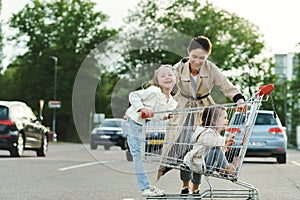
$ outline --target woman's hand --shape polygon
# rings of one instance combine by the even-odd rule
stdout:
[[[173,114],[168,114],[162,118],[164,119],[162,120],[167,120],[171,118],[173,118]]]
[[[236,102],[238,103],[242,103],[243,104],[238,104],[237,107],[237,111],[240,112],[246,112],[247,110],[247,104],[242,102],[245,102],[244,99],[240,99]]]

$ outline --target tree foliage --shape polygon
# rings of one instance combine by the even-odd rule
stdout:
[[[259,85],[276,82],[276,78],[272,70],[271,59],[261,55],[264,46],[263,37],[256,25],[234,14],[215,7],[206,1],[190,0],[144,0],[134,9],[126,19],[122,32],[116,40],[110,40],[105,49],[97,45],[117,34],[116,30],[106,28],[104,24],[108,16],[94,10],[94,4],[89,0],[31,0],[28,4],[11,18],[10,25],[20,32],[10,39],[25,42],[28,50],[25,54],[19,56],[7,68],[0,80],[0,84],[6,86],[0,93],[1,99],[12,100],[22,100],[38,110],[38,100],[43,99],[47,102],[54,99],[54,57],[58,58],[57,68],[57,100],[62,101],[62,108],[57,109],[57,130],[60,140],[77,140],[72,114],[72,92],[75,79],[78,71],[81,67],[84,60],[87,65],[94,66],[84,72],[85,83],[89,84],[92,80],[100,79],[95,96],[89,96],[84,90],[78,102],[83,102],[95,97],[95,105],[90,105],[88,110],[105,113],[106,117],[122,117],[129,104],[128,99],[128,93],[138,88],[146,81],[150,80],[154,71],[161,63],[168,64],[175,64],[183,57],[187,55],[186,48],[190,39],[198,35],[205,35],[211,39],[213,46],[212,54],[209,59],[211,60],[224,71],[230,72],[228,77],[233,81],[235,85],[239,85],[244,94],[249,97]],[[90,113],[83,109],[79,121],[83,121],[82,125],[84,130],[88,130]],[[44,111],[46,125],[51,126],[52,122],[52,110],[46,107]],[[118,60],[109,66],[101,60]],[[283,100],[282,96],[279,92],[275,96],[275,101]],[[271,108],[270,104],[262,104],[267,108]]]
[[[297,128],[300,124],[300,87],[299,89],[300,81],[299,79],[300,75],[300,53],[298,53],[295,55],[298,60],[298,64],[294,69],[294,77],[295,77],[290,83],[290,87],[291,95],[289,95],[287,101],[292,103],[289,105],[287,105],[289,110],[291,114],[290,118],[291,120],[291,129],[290,131],[291,135],[290,142],[294,145],[296,145],[296,140]]]
[[[53,1],[31,0],[22,10],[12,16],[10,22],[10,26],[19,30],[18,34],[14,36],[11,40],[19,40],[25,37],[28,50],[24,55],[18,56],[13,63],[9,65],[5,75],[7,86],[7,91],[14,91],[9,96],[1,94],[2,99],[16,99],[25,101],[36,109],[38,108],[38,100],[43,98],[46,102],[53,100],[54,86],[54,75],[55,65],[53,57],[57,57],[58,61],[57,66],[57,100],[62,101],[62,107],[57,110],[57,130],[59,139],[64,140],[73,140],[77,138],[72,115],[72,91],[77,72],[86,56],[102,41],[116,33],[116,31],[107,29],[104,25],[108,17],[100,12],[95,12],[94,8],[95,4],[89,0],[61,0]],[[51,117],[52,110],[45,107],[45,123],[50,126],[52,115]],[[87,72],[92,76],[94,73],[98,73],[96,67],[95,70]],[[88,119],[88,113],[81,113]],[[92,64],[97,65],[96,61]]]
[[[173,0],[169,1],[153,0],[141,1],[137,10],[132,11],[130,16],[126,20],[127,24],[132,24],[132,28],[145,28],[143,40],[147,40],[147,43],[153,42],[159,31],[168,28],[176,29],[179,32],[192,38],[199,35],[203,35],[209,37],[213,45],[213,50],[210,59],[224,71],[232,71],[229,77],[234,83],[239,85],[246,95],[250,96],[258,86],[274,79],[271,69],[271,59],[260,56],[264,47],[263,36],[259,31],[258,27],[250,22],[234,14],[215,7],[210,3],[204,1],[192,0]],[[125,65],[135,66],[139,63],[145,63],[154,61],[156,63],[167,63],[174,64],[179,61],[180,55],[173,55],[169,52],[163,51],[164,47],[159,43],[155,43],[156,48],[151,50],[145,49],[130,53]],[[186,51],[187,43],[177,42],[181,38],[176,38],[170,39],[173,35],[165,35],[164,38],[175,41],[177,48]],[[142,31],[137,31],[139,35]]]

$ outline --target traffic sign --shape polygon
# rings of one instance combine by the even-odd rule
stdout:
[[[49,101],[48,103],[48,107],[51,108],[60,108],[61,106],[61,101]]]

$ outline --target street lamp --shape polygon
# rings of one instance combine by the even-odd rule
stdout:
[[[56,90],[57,74],[57,66],[58,58],[54,56],[50,56],[54,61],[54,88],[53,97],[53,101],[56,101]],[[56,141],[56,109],[54,106],[53,111],[53,118],[52,129],[53,133],[52,137],[54,142]]]

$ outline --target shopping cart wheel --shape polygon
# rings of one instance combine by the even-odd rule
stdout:
[[[127,161],[133,161],[133,158],[129,150],[127,150],[126,153],[126,157]]]

